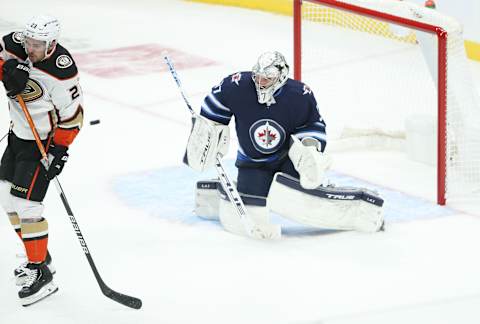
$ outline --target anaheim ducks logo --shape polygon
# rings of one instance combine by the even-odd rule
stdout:
[[[25,88],[21,95],[25,102],[29,102],[34,101],[42,97],[43,95],[43,90],[39,83],[35,80],[29,79]]]
[[[15,32],[14,34],[13,32],[12,39],[13,41],[18,44],[22,44],[22,43],[24,40],[24,36],[22,32]]]
[[[60,55],[56,60],[56,65],[57,67],[62,69],[70,67],[73,63],[72,59],[69,56],[65,55]]]

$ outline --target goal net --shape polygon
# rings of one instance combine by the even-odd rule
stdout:
[[[419,149],[430,153],[435,157],[432,161],[437,170],[437,202],[445,205],[446,199],[466,197],[480,192],[480,102],[471,78],[465,52],[461,26],[457,21],[434,10],[401,0],[294,0],[294,76],[310,85],[314,89],[321,112],[327,123],[330,149],[335,150],[363,147],[370,149],[381,148],[395,148],[406,152],[416,145],[425,145]],[[417,131],[434,140],[431,144],[407,140]],[[408,125],[417,125],[410,131]]]

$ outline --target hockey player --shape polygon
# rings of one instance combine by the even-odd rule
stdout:
[[[13,32],[0,39],[0,77],[6,90],[11,120],[7,147],[1,160],[0,169],[0,203],[8,215],[11,223],[24,245],[28,261],[14,270],[18,285],[22,286],[18,294],[23,306],[27,306],[57,291],[57,287],[53,281],[53,269],[47,248],[48,240],[48,223],[43,214],[43,201],[50,181],[61,172],[68,157],[68,149],[78,133],[83,123],[82,95],[77,68],[69,52],[58,43],[60,25],[57,19],[50,16],[42,15],[31,18],[22,32]],[[41,156],[28,123],[15,95],[21,95],[28,108],[40,137],[47,151],[50,163],[49,169],[45,169],[40,162]]]
[[[327,143],[325,122],[321,116],[313,92],[307,85],[292,79],[288,78],[289,68],[282,54],[278,52],[268,52],[261,55],[251,71],[235,73],[223,79],[205,98],[201,107],[201,116],[195,119],[187,146],[185,162],[195,170],[202,171],[214,164],[217,154],[224,155],[228,148],[228,124],[234,115],[239,147],[236,162],[238,170],[237,187],[250,217],[258,224],[272,225],[269,221],[269,210],[273,210],[282,215],[313,226],[332,228],[377,231],[381,226],[383,219],[377,208],[374,213],[363,218],[354,213],[353,204],[349,211],[336,216],[318,214],[312,207],[327,208],[318,196],[321,192],[326,198],[325,189],[320,190],[325,170],[330,166],[330,160],[324,153]],[[224,227],[229,231],[244,235],[245,231],[241,224],[232,204],[227,201],[225,195],[220,195],[224,198],[217,201],[216,188],[221,189],[217,181],[206,181],[197,183],[197,199],[196,214],[203,217],[219,219]],[[299,197],[298,204],[292,212],[284,212],[293,199]],[[339,199],[347,194],[330,189],[329,194]],[[356,196],[357,203],[364,191],[358,190],[354,194],[348,191],[348,197]],[[274,199],[271,194],[272,189],[277,193]]]

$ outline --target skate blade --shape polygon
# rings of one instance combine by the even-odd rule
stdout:
[[[28,297],[22,298],[20,300],[21,305],[25,307],[29,306],[53,294],[58,291],[58,286],[52,281],[40,289],[37,293],[33,295]]]

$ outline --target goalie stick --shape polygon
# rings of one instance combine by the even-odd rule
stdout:
[[[279,234],[272,229],[255,223],[248,214],[244,204],[236,188],[224,168],[220,155],[216,155],[215,167],[221,183],[230,201],[235,208],[236,212],[240,219],[246,231],[249,236],[258,239],[274,239],[279,238]],[[164,59],[175,82],[192,116],[196,117],[198,115],[193,109],[186,96],[181,83],[174,66],[168,55],[164,55]]]
[[[78,224],[74,216],[63,190],[57,177],[53,179],[58,193],[66,210],[75,232],[84,252],[85,255],[103,294],[107,297],[119,303],[131,308],[138,309],[142,308],[142,302],[140,299],[119,293],[113,290],[104,283],[97,269]],[[41,163],[48,169],[49,163],[47,154],[38,133],[30,114],[23,99],[20,95],[17,95],[17,99],[29,124],[42,157]]]

